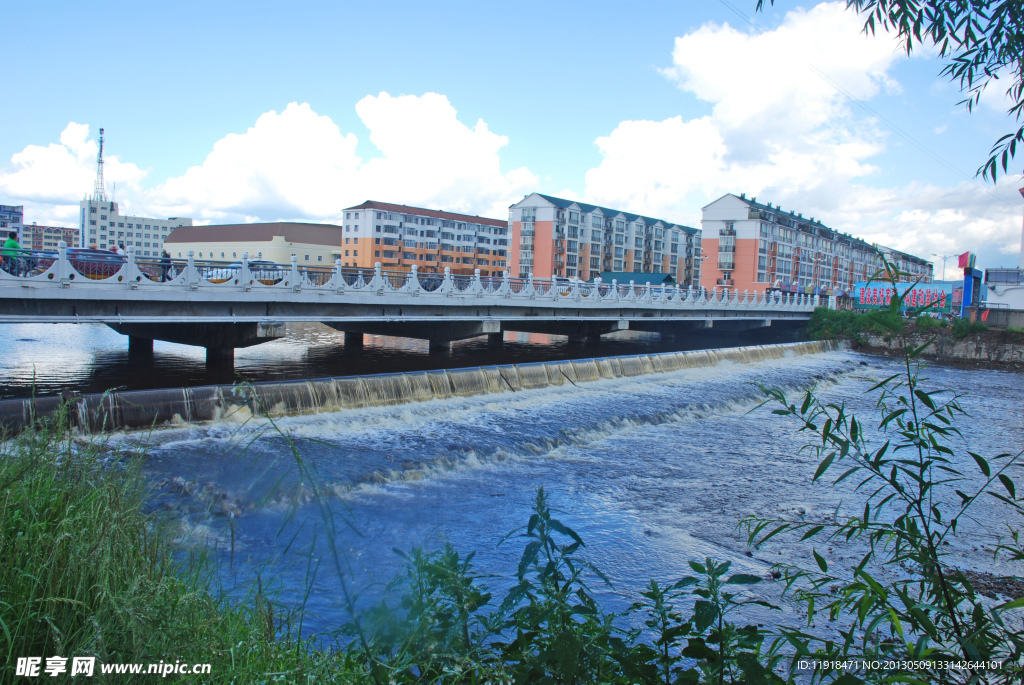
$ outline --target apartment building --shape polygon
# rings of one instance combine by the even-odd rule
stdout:
[[[75,248],[81,247],[80,232],[78,228],[47,226],[39,226],[34,222],[30,225],[23,225],[21,232],[21,239],[20,243],[24,248],[36,250],[56,250],[59,246],[59,242],[64,241],[68,247]]]
[[[159,256],[164,247],[164,243],[171,231],[178,226],[192,226],[191,218],[172,217],[167,219],[159,219],[147,217],[120,215],[117,203],[108,199],[103,195],[95,195],[80,201],[80,227],[83,246],[105,249],[114,249],[117,245],[134,246],[136,253],[141,256]]]
[[[706,288],[724,288],[762,292],[768,288],[799,292],[850,295],[856,282],[865,281],[882,267],[882,253],[901,270],[909,273],[908,280],[933,281],[932,262],[896,250],[875,245],[829,228],[813,217],[806,218],[796,213],[740,195],[727,194],[702,209],[703,249],[699,257],[704,263],[701,285]]]
[[[513,242],[509,262],[512,275],[526,278],[530,273],[539,278],[563,277],[590,280],[604,272],[667,273],[682,287],[700,283],[699,255],[701,247],[701,230],[664,220],[536,193],[532,193],[510,207],[509,220]]]
[[[378,261],[384,270],[410,270],[414,264],[420,273],[441,272],[448,266],[453,274],[472,275],[477,268],[483,276],[493,277],[502,275],[508,267],[509,225],[504,221],[476,216],[375,201],[368,201],[344,210],[344,237],[341,258],[344,266],[372,268]]]
[[[0,241],[5,241],[12,233],[16,238],[20,235],[23,225],[24,207],[21,205],[16,206],[12,205],[4,205],[0,204]]]

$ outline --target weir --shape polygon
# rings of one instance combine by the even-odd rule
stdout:
[[[249,415],[273,417],[294,414],[316,413],[492,393],[518,392],[555,386],[575,385],[622,377],[632,377],[715,365],[723,361],[750,363],[791,355],[819,354],[841,348],[841,342],[817,341],[680,352],[428,371],[238,385],[216,385],[187,388],[115,392],[85,395],[70,400],[70,420],[85,433],[221,420],[239,412]],[[0,400],[0,428],[9,433],[18,432],[39,419],[56,414],[63,400],[59,396],[38,398]]]

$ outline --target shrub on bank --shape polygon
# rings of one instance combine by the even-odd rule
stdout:
[[[899,330],[903,324],[902,317],[887,310],[860,312],[849,310],[833,310],[826,307],[817,307],[808,321],[806,331],[811,338],[818,340],[842,338],[858,339],[861,332],[869,332],[885,335],[890,335]]]

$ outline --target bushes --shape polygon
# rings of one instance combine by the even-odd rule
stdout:
[[[813,312],[806,329],[808,335],[817,340],[834,339],[840,337],[855,339],[863,332],[871,332],[883,335],[891,335],[902,327],[902,317],[887,310],[860,312],[848,310],[833,310],[823,307],[818,307]]]
[[[973,322],[965,318],[958,318],[954,323],[952,327],[952,333],[955,339],[963,339],[972,333],[987,331],[990,328],[984,323],[979,321]]]

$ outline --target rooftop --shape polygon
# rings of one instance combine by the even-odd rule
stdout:
[[[578,206],[581,212],[588,213],[599,211],[607,217],[613,217],[621,215],[628,221],[635,221],[641,218],[646,225],[653,225],[661,222],[664,226],[678,228],[692,234],[697,233],[698,229],[666,220],[646,216],[577,201],[554,197],[539,193],[535,194],[560,208],[566,209],[573,205]]]
[[[165,245],[184,243],[258,242],[270,242],[277,236],[282,236],[286,242],[313,244],[335,247],[341,246],[343,227],[330,224],[318,224],[291,222],[274,222],[270,223],[235,224],[198,226],[183,226],[175,228],[165,241]]]
[[[474,215],[469,215],[389,203],[368,200],[361,204],[356,206],[345,208],[346,211],[365,209],[371,209],[390,212],[417,215],[463,222],[505,227],[509,226],[508,222]]]

